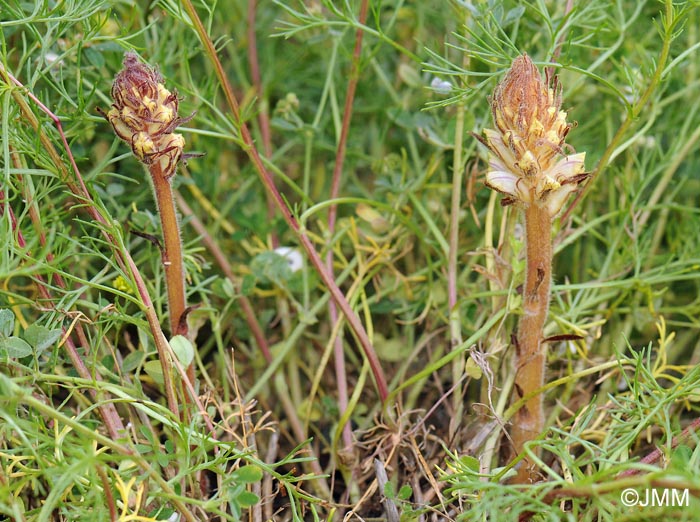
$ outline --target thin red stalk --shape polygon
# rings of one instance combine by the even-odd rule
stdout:
[[[73,365],[80,377],[89,380],[102,381],[101,375],[95,368],[92,372],[87,368],[66,328],[62,326],[63,345]],[[101,416],[110,435],[115,440],[125,436],[125,428],[114,405],[110,402],[104,402],[98,405],[98,411]],[[6,200],[4,191],[0,188],[0,216],[8,211],[18,246],[22,248],[26,247],[26,242],[18,225],[12,209]],[[53,302],[52,297],[42,276],[35,275],[37,288],[42,298],[47,302]],[[88,391],[94,401],[98,400],[97,391],[90,387]],[[84,344],[87,350],[88,345]]]
[[[247,37],[248,41],[247,50],[251,77],[258,99],[260,110],[258,115],[258,119],[263,146],[263,150],[265,155],[268,159],[272,157],[272,152],[271,129],[269,117],[268,103],[264,95],[258,57],[256,30],[257,0],[249,0],[247,14]],[[267,203],[268,217],[273,218],[275,214],[275,207],[273,199],[267,194]],[[271,238],[274,248],[278,246],[279,242],[274,231]]]
[[[672,438],[671,449],[675,448],[680,444],[690,438],[700,427],[700,418],[696,418],[677,436]],[[666,454],[662,449],[656,448],[655,450],[648,454],[640,460],[640,463],[649,465],[657,462]],[[617,477],[618,479],[631,476],[642,473],[645,470],[639,469],[627,469],[619,474]]]
[[[357,29],[355,37],[355,44],[352,59],[352,67],[347,88],[340,136],[337,147],[330,194],[330,200],[338,198],[346,153],[350,124],[352,117],[355,94],[360,74],[360,64],[363,34],[363,30]],[[338,404],[340,412],[345,412],[348,406],[349,397],[342,335],[339,333],[334,340],[334,364],[338,394]],[[330,239],[334,234],[337,215],[337,204],[332,204],[329,208],[328,225]],[[342,436],[345,447],[352,447],[352,433],[350,423],[345,423],[343,427]],[[367,17],[368,5],[368,0],[363,0],[361,6],[358,20],[360,25],[364,26]],[[332,300],[329,304],[329,314],[331,324],[336,324],[338,317],[337,306]],[[329,246],[326,258],[326,269],[333,276],[333,249]]]
[[[84,207],[91,217],[99,224],[103,235],[112,248],[117,262],[124,272],[131,273],[137,286],[144,311],[147,317],[159,354],[164,376],[164,384],[170,410],[176,418],[179,418],[179,411],[170,373],[171,368],[167,343],[163,344],[160,340],[163,334],[159,324],[149,295],[142,277],[128,251],[119,249],[119,242],[107,231],[111,227],[110,220],[103,216],[92,198],[85,185],[63,131],[60,119],[53,113],[29,91],[25,90],[26,95],[37,104],[40,108],[55,124],[73,172],[73,179],[71,179],[62,159],[54,147],[51,141],[41,129],[38,120],[22,97],[16,92],[12,92],[13,100],[18,104],[23,115],[37,134],[42,145],[51,158],[59,173],[60,178],[74,195],[86,203]],[[0,64],[0,73],[8,78],[11,83],[23,88],[23,84]]]
[[[116,504],[111,488],[108,478],[104,470],[101,465],[97,465],[96,470],[100,478],[105,496],[105,500],[108,507],[111,522],[117,522],[119,519]]]
[[[184,215],[188,216],[189,222],[200,236],[203,242],[210,252],[226,277],[233,282],[235,278],[230,266],[228,259],[219,246],[213,239],[204,225],[194,213],[185,200],[177,191],[175,195],[178,206]],[[256,318],[255,313],[249,299],[245,296],[240,296],[239,301],[243,310],[246,321],[267,363],[272,362],[272,355],[269,348],[269,345],[259,324]]]
[[[360,345],[370,365],[380,397],[383,403],[388,398],[388,386],[378,358],[364,327],[335,282],[333,277],[326,269],[313,244],[297,220],[292,214],[280,192],[276,188],[271,175],[265,167],[247,125],[241,117],[240,108],[227,75],[217,55],[216,50],[190,0],[183,0],[183,6],[190,17],[206,51],[211,60],[234,119],[238,124],[241,138],[244,144],[244,149],[257,172],[266,190],[272,197],[279,211],[289,226],[297,235],[302,246],[319,276],[328,289],[333,299],[344,314]]]
[[[264,95],[260,71],[257,48],[256,27],[257,0],[249,0],[247,13],[248,27],[247,35],[248,43],[247,47],[250,70],[252,82],[258,97],[260,109],[258,117],[262,139],[264,153],[267,158],[271,158],[272,154],[272,144],[268,105]],[[274,213],[274,205],[270,208]]]
[[[535,391],[543,386],[546,355],[542,341],[544,324],[547,318],[550,294],[552,263],[552,247],[551,234],[552,220],[546,207],[532,203],[525,211],[526,245],[526,276],[523,294],[523,315],[520,320],[516,349],[516,373],[515,380],[516,400]],[[542,394],[537,394],[527,401],[523,407],[519,409],[512,424],[511,434],[516,453],[521,453],[526,443],[536,438],[544,427],[544,418]],[[526,458],[519,469],[516,481],[520,483],[527,483],[530,478],[530,462]]]
[[[134,277],[138,292],[142,299],[144,309],[143,310],[153,335],[156,348],[163,372],[164,388],[169,409],[176,419],[180,419],[179,407],[171,374],[172,362],[170,356],[171,351],[168,347],[167,342],[161,328],[152,302],[146,288],[145,283],[138,272],[137,268],[131,256],[127,254],[125,257],[128,267]]]

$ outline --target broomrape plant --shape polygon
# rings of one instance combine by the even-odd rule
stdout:
[[[478,1],[430,2],[194,0],[43,2],[0,0],[0,289],[0,519],[17,520],[310,520],[539,521],[696,520],[698,499],[700,352],[700,233],[698,145],[700,141],[700,10],[696,2],[677,0]],[[693,506],[623,506],[628,491],[675,490]],[[209,152],[185,169],[189,147]],[[298,269],[289,265],[285,249],[300,253]],[[538,68],[523,51],[551,62]],[[144,165],[155,197],[143,189]],[[197,375],[184,369],[195,358]]]
[[[585,153],[567,154],[566,138],[573,125],[566,120],[567,114],[561,109],[562,89],[557,77],[550,78],[548,71],[544,79],[527,54],[515,59],[505,77],[496,87],[491,103],[493,121],[498,130],[484,129],[484,138],[474,135],[489,149],[489,168],[486,174],[486,185],[504,195],[502,203],[523,209],[525,221],[526,259],[526,276],[523,292],[524,304],[516,341],[515,386],[516,398],[529,397],[528,401],[517,413],[513,422],[511,434],[515,452],[522,453],[525,443],[539,435],[545,425],[541,394],[536,393],[543,386],[546,355],[542,338],[549,305],[552,270],[552,222],[569,196],[588,175],[584,170]],[[518,480],[522,482],[529,478],[528,460],[519,467]]]
[[[146,165],[150,174],[161,221],[164,244],[164,255],[163,264],[165,269],[171,331],[171,335],[188,335],[185,283],[181,238],[171,181],[180,160],[192,156],[183,153],[185,141],[183,136],[174,132],[178,126],[191,120],[194,114],[184,118],[178,117],[179,99],[176,91],[170,92],[164,85],[162,76],[149,65],[141,63],[135,53],[127,52],[123,62],[124,68],[116,76],[111,91],[114,104],[106,114],[101,111],[112,126],[117,136],[128,143],[137,159]],[[189,380],[194,382],[194,368],[191,363],[187,369]]]

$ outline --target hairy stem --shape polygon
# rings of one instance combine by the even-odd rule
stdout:
[[[166,277],[166,284],[171,336],[180,335],[187,336],[188,330],[185,313],[186,302],[184,268],[181,239],[173,192],[170,180],[173,172],[165,172],[162,168],[160,162],[153,162],[149,167],[149,172],[152,177],[158,211],[161,221],[164,249],[163,263]],[[195,383],[194,361],[185,370],[190,383]],[[184,393],[186,400],[189,394]]]
[[[180,234],[172,188],[170,182],[158,161],[149,166],[149,171],[153,181],[156,201],[161,221],[164,246],[164,252],[163,261],[166,277],[171,335],[187,334],[187,322],[182,320],[186,305],[182,249]]]
[[[515,388],[516,400],[533,392],[543,386],[546,357],[542,337],[543,327],[547,317],[550,294],[552,263],[552,249],[551,232],[552,220],[546,207],[533,203],[525,211],[526,245],[526,276],[523,297],[524,312],[519,325],[516,349],[516,365]],[[544,427],[544,418],[541,394],[536,394],[516,413],[511,434],[516,453],[521,453],[526,443],[537,437]],[[530,477],[528,459],[520,467],[516,481],[520,483],[527,483]]]

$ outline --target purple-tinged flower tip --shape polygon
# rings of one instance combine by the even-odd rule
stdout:
[[[124,67],[116,76],[111,91],[114,102],[111,109],[103,114],[110,123],[118,137],[130,144],[133,153],[139,160],[148,165],[158,162],[166,179],[174,174],[177,163],[182,159],[185,141],[182,135],[174,133],[175,128],[194,117],[179,118],[178,113],[180,99],[175,91],[171,92],[163,85],[164,79],[157,70],[139,61],[135,53],[127,51],[123,63]]]

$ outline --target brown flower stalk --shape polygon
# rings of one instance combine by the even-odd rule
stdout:
[[[165,269],[171,331],[172,335],[187,335],[185,283],[180,232],[170,180],[175,174],[178,162],[183,158],[184,137],[173,132],[179,125],[190,120],[192,115],[183,119],[178,116],[179,100],[177,93],[168,91],[164,86],[162,76],[149,65],[139,62],[135,53],[127,52],[123,62],[124,67],[115,78],[111,92],[114,103],[109,111],[104,115],[112,125],[117,135],[130,145],[135,156],[147,166],[152,180],[161,222],[164,244],[163,264]],[[188,377],[193,380],[193,366],[188,369]]]
[[[542,396],[535,392],[543,386],[546,356],[542,341],[543,329],[548,313],[552,265],[552,222],[568,197],[588,175],[584,170],[585,153],[565,155],[565,139],[572,125],[566,121],[567,113],[561,110],[561,87],[557,78],[543,77],[527,55],[516,58],[506,76],[496,88],[491,102],[493,121],[498,130],[484,129],[484,137],[476,136],[489,150],[489,170],[486,176],[486,186],[504,194],[503,205],[516,205],[524,210],[526,241],[526,274],[523,295],[523,313],[519,324],[516,346],[515,401],[526,396],[532,396],[517,413],[512,424],[511,435],[515,452],[519,454],[524,450],[525,444],[538,436],[544,428]],[[522,484],[532,480],[532,462],[526,458],[519,469],[516,481]]]

